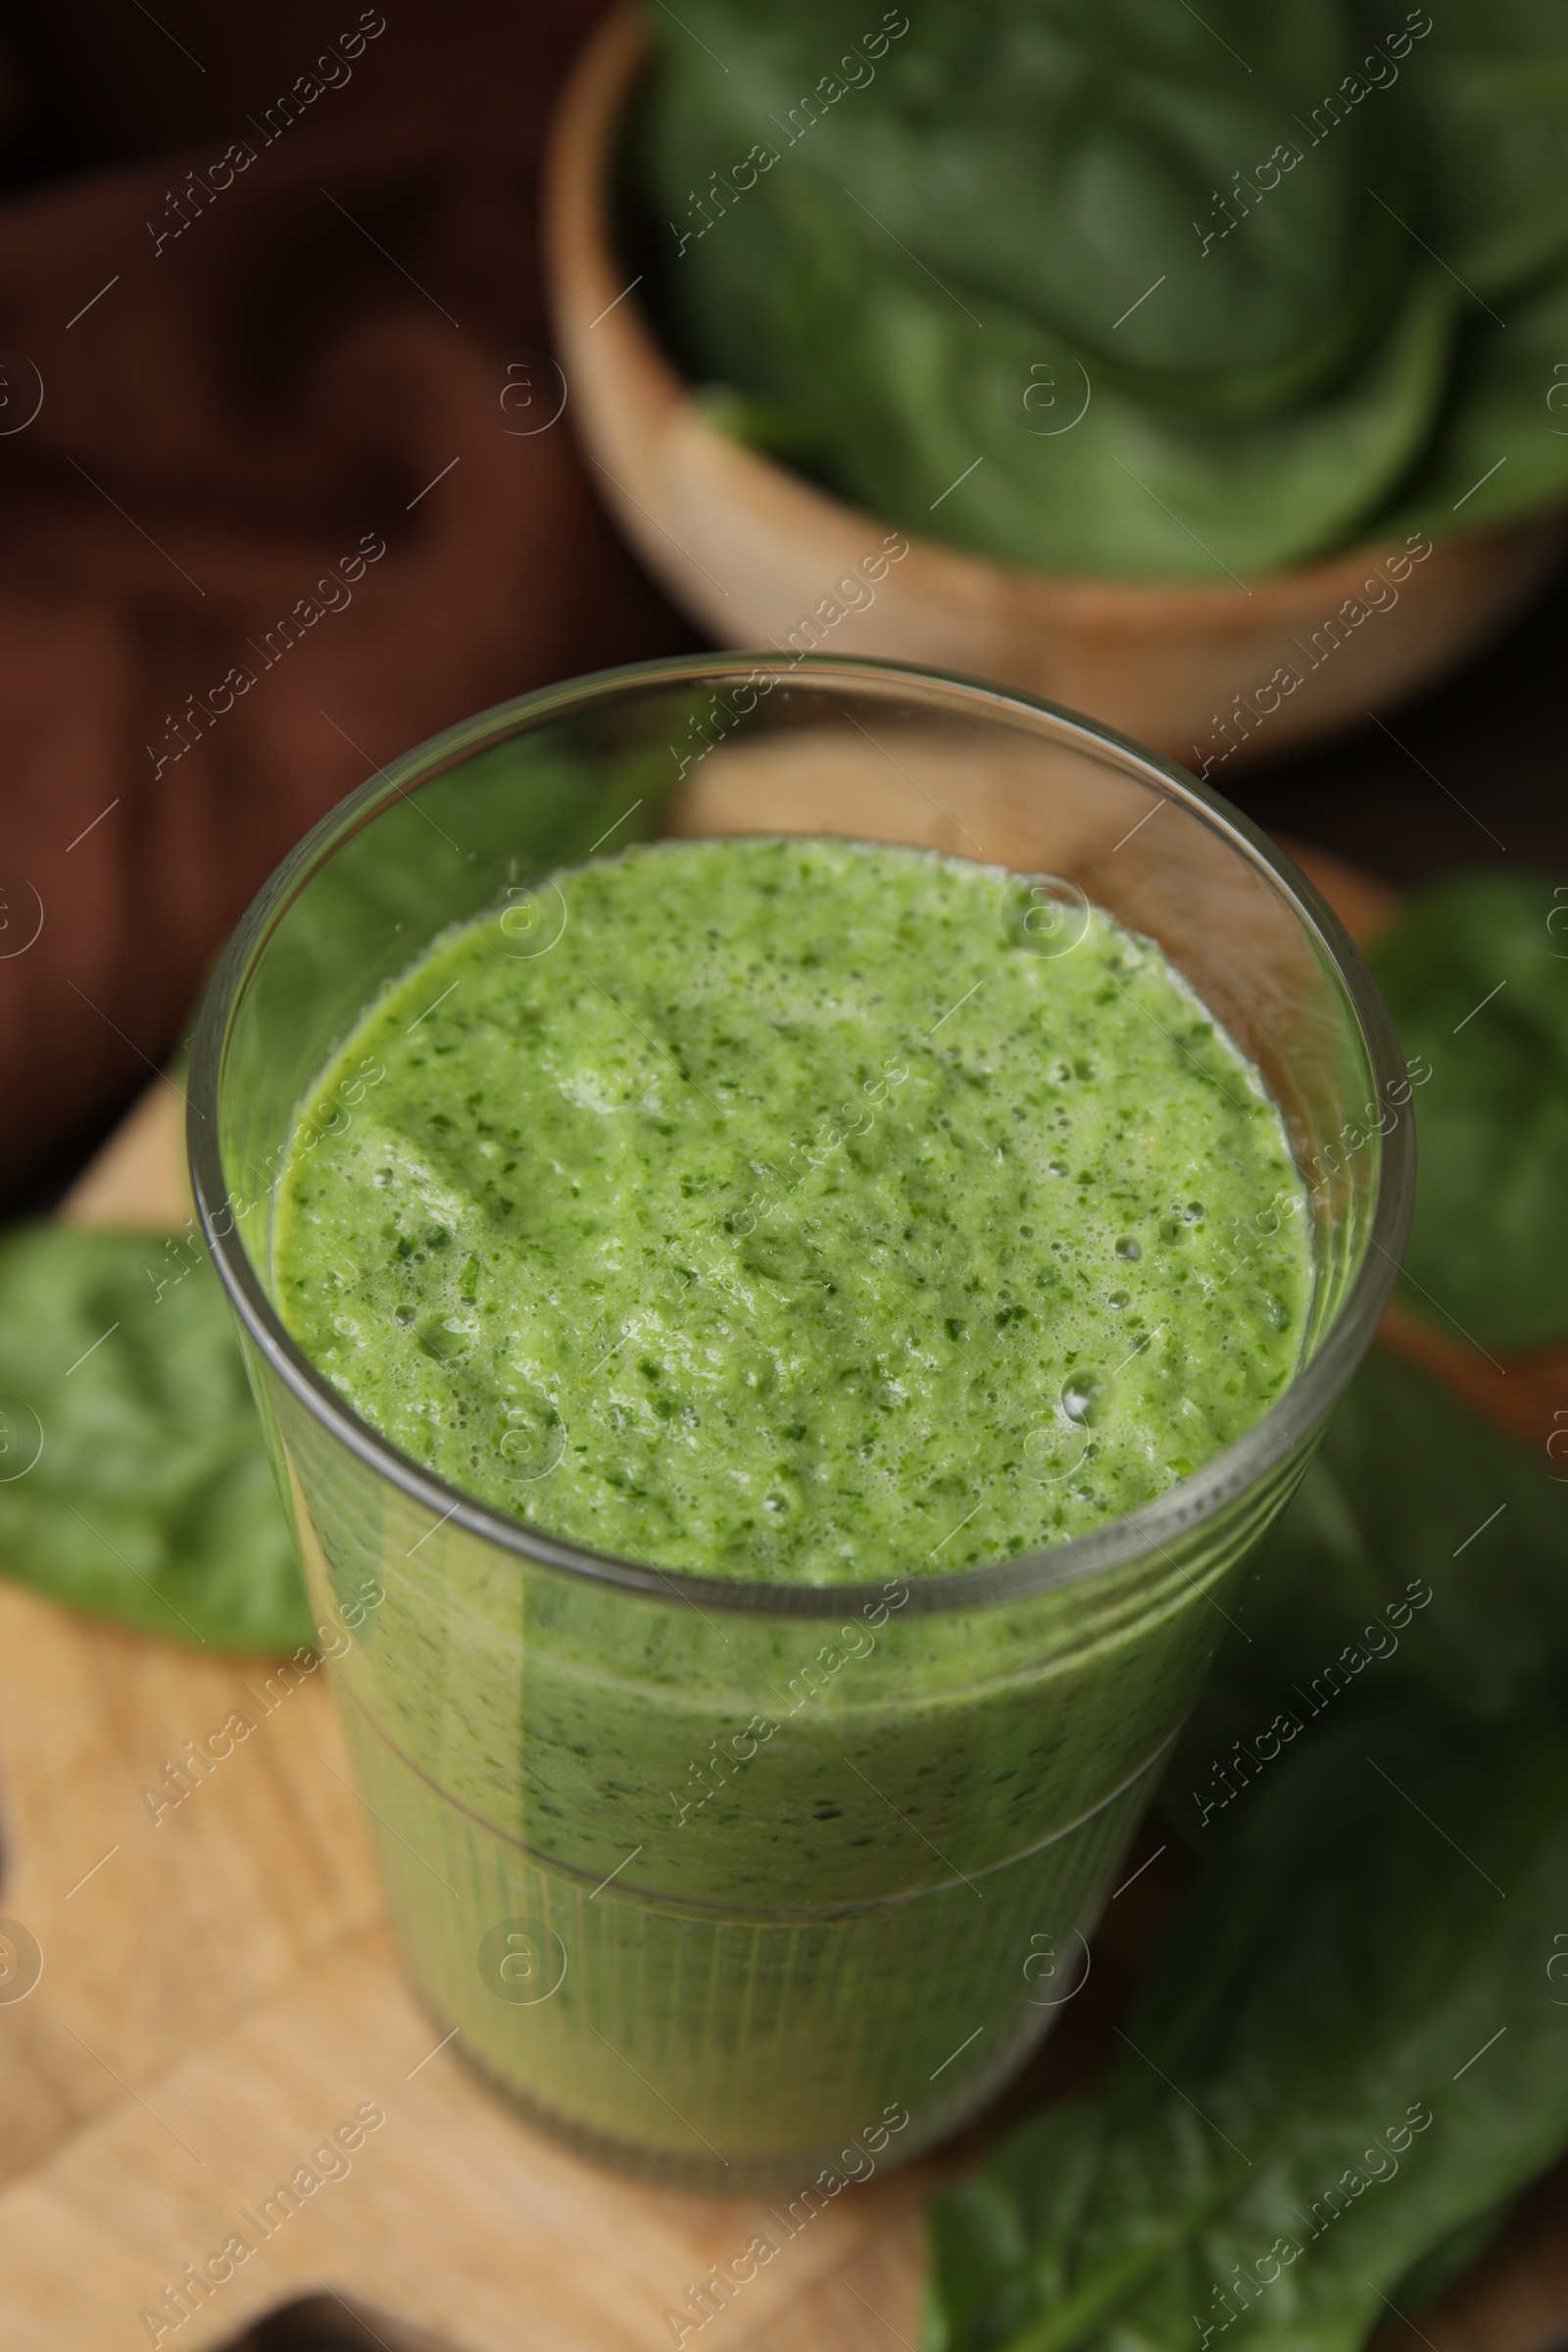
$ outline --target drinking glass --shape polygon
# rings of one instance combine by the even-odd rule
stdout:
[[[821,2200],[826,2182],[911,2156],[962,2124],[1018,2068],[1082,1980],[1087,1935],[1219,1640],[1253,1544],[1289,1495],[1388,1298],[1407,1222],[1413,1164],[1408,1080],[1386,1010],[1343,928],[1292,861],[1213,791],[1097,724],[1010,690],[906,666],[841,658],[707,655],[662,662],[550,687],[457,725],[378,773],[318,824],[262,890],[228,946],[204,1008],[190,1083],[190,1157],[200,1216],[232,1305],[319,1622],[337,1629],[331,1672],[406,1966],[453,2046],[539,2124],[590,2154],[665,2181]],[[527,1520],[454,1489],[362,1421],[293,1342],[278,1313],[272,1254],[277,1178],[288,1156],[375,1108],[373,1061],[316,1102],[318,1076],[376,996],[455,923],[490,916],[521,961],[562,951],[564,907],[551,871],[641,837],[765,831],[921,843],[1017,871],[1004,892],[1017,943],[1048,958],[1072,954],[1093,902],[1161,947],[1274,1091],[1298,1159],[1313,1275],[1298,1368],[1281,1397],[1233,1445],[1139,1510],[1050,1549],[975,1567],[823,1588],[693,1574],[598,1554],[550,1534],[547,1477]],[[1239,1259],[1291,1202],[1264,1203],[1231,1237]]]

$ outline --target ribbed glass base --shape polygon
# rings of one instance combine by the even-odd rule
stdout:
[[[767,1913],[691,1904],[626,1885],[631,1872],[597,1887],[534,1856],[445,1798],[348,1708],[360,1779],[377,1826],[378,1854],[410,1969],[428,2006],[468,2063],[541,2128],[615,2170],[710,2193],[835,2194],[830,2186],[910,2159],[973,2116],[1029,2054],[1082,1979],[1081,1937],[1153,1786],[1157,1757],[1084,1821],[1018,1860],[906,1896]]]

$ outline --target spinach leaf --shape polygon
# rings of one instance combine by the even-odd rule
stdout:
[[[1497,301],[1512,328],[1514,316],[1504,297],[1568,260],[1568,14],[1556,0],[1447,0],[1432,13],[1432,32],[1409,62],[1402,92],[1420,121],[1429,177],[1425,234],[1475,296]],[[1379,12],[1367,1],[1365,17],[1369,31]]]
[[[239,1650],[290,1649],[314,1640],[311,1617],[237,1344],[219,1284],[199,1242],[169,1243],[141,1234],[44,1225],[13,1231],[0,1245],[0,1570],[62,1601],[174,1640]]]
[[[710,209],[725,211],[729,170],[757,149],[761,170],[817,183],[847,216],[859,205],[891,256],[903,249],[983,311],[995,300],[1094,356],[1111,376],[1217,416],[1280,411],[1332,382],[1373,333],[1406,259],[1401,231],[1366,193],[1375,167],[1397,173],[1398,121],[1344,102],[1319,145],[1309,120],[1357,64],[1354,21],[1338,0],[1298,0],[1293,9],[1261,13],[1247,0],[1217,0],[1200,16],[1150,0],[976,0],[858,24],[836,0],[801,0],[786,11],[746,0],[695,0],[679,24],[651,11],[662,60],[644,108],[636,168],[667,260],[702,270],[705,247],[754,244],[759,222],[749,194],[709,233]]]
[[[1445,881],[1419,895],[1368,956],[1408,1055],[1425,1055],[1433,1072],[1416,1099],[1420,1179],[1401,1297],[1413,1311],[1491,1349],[1524,1349],[1568,1337],[1568,887],[1546,877],[1481,872]]]
[[[771,300],[789,326],[783,345],[811,355],[809,368],[789,374],[791,416],[807,419],[820,478],[908,530],[976,547],[1008,561],[1143,577],[1180,577],[1200,569],[1217,581],[1309,556],[1338,542],[1383,505],[1433,427],[1454,326],[1456,294],[1437,270],[1412,277],[1382,337],[1353,375],[1323,401],[1290,416],[1223,425],[1148,406],[1087,374],[1073,351],[1013,313],[989,305],[983,328],[958,313],[944,292],[895,251],[890,253],[828,192],[795,186],[768,200],[797,218],[819,217],[790,240],[800,266],[775,277]]]
[[[1166,1932],[1106,2079],[1094,2101],[1046,2111],[934,2208],[926,2352],[1162,2352],[1226,2331],[1265,2352],[1355,2352],[1431,2250],[1468,2230],[1471,2243],[1568,2139],[1564,2014],[1547,1972],[1560,1948],[1568,1856],[1568,1738],[1552,1726],[1461,1732],[1438,1717],[1386,1708],[1305,1744],[1239,1818]]]
[[[1535,514],[1568,497],[1568,274],[1561,273],[1527,293],[1508,298],[1506,327],[1475,316],[1460,342],[1451,385],[1433,442],[1378,525],[1392,537],[1419,527],[1437,537],[1493,528]]]
[[[1568,1484],[1421,1373],[1376,1349],[1352,1381],[1296,1495],[1259,1549],[1254,1582],[1241,1601],[1162,1787],[1161,1807],[1174,1828],[1204,1850],[1234,1818],[1234,1810],[1305,1732],[1404,1694],[1434,1700],[1456,1718],[1494,1723],[1568,1706]]]
[[[749,439],[889,519],[1007,563],[1114,577],[1240,579],[1356,541],[1490,529],[1568,498],[1568,21],[1555,0],[1471,0],[1398,19],[1323,0],[1266,13],[1235,0],[1200,12],[1136,0],[945,0],[858,26],[835,0],[695,0],[679,18],[649,10],[657,56],[632,122],[625,179],[637,272],[676,359]]]

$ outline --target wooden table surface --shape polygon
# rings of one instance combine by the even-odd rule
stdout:
[[[176,1647],[62,1611],[26,1590],[0,1584],[0,2352],[127,2352],[155,2341],[188,2352],[236,2344],[261,2316],[312,2295],[367,2316],[362,2341],[407,2352],[617,2352],[675,2343],[667,2314],[765,2223],[757,2205],[654,2191],[592,2169],[521,2125],[474,2082],[407,1988],[390,1949],[357,1798],[324,1677],[302,1684],[179,1805],[155,1819],[141,1792],[191,1740],[220,1726],[268,1664]],[[921,2202],[937,2171],[927,2166],[845,2192],[686,2343],[759,2352],[880,2352],[918,2340]],[[1568,2171],[1535,2189],[1492,2254],[1445,2303],[1386,2339],[1449,2352],[1540,2352],[1568,2339]],[[175,1089],[158,1081],[69,1199],[66,1215],[175,1231],[187,1220]],[[1397,1321],[1389,1338],[1445,1369],[1488,1411],[1538,1442],[1568,1388],[1561,1357],[1488,1377]],[[1332,861],[1314,860],[1320,879],[1358,932],[1383,918],[1388,894]],[[1097,2024],[1088,2010],[1052,2047],[1044,2078],[1061,2084],[1093,2064]],[[245,2218],[301,2167],[325,2178],[266,2239]],[[186,2265],[203,2265],[237,2232],[261,2242],[222,2284],[179,2294]],[[341,2124],[379,2114],[347,2164],[310,2162]],[[1125,1984],[1136,1948],[1111,1953],[1107,1981]],[[1157,1921],[1157,1872],[1142,1934]]]

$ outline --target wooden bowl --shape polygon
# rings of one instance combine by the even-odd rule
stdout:
[[[648,47],[640,22],[616,8],[586,45],[557,107],[546,170],[544,254],[575,431],[621,529],[675,602],[721,645],[809,649],[910,661],[1017,686],[1086,712],[1203,773],[1280,753],[1342,729],[1432,682],[1504,624],[1550,567],[1565,529],[1559,516],[1434,544],[1390,593],[1401,549],[1375,543],[1259,578],[1250,588],[1137,582],[1028,570],[893,532],[907,552],[875,574],[889,527],[715,429],[656,341],[616,250],[611,197],[615,140]]]

